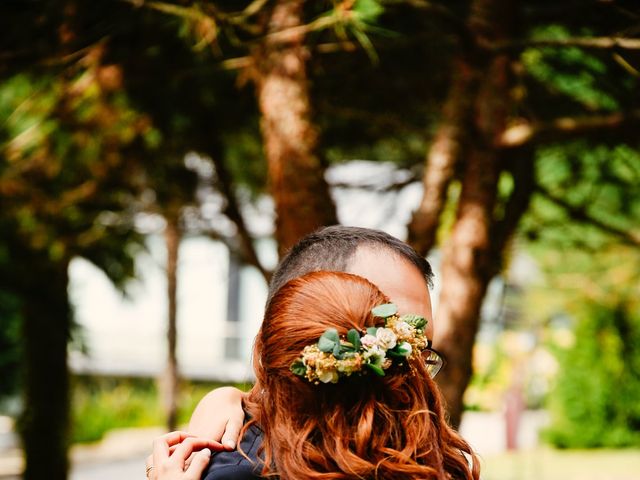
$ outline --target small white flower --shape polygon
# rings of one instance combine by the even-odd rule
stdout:
[[[395,333],[391,329],[387,328],[379,328],[376,333],[376,336],[378,341],[378,345],[384,349],[387,350],[391,349],[395,347],[397,341],[397,337]]]
[[[361,337],[360,341],[363,347],[367,348],[367,349],[377,345],[377,337],[369,334],[367,334],[362,337]]]
[[[413,327],[404,321],[397,321],[394,326],[394,330],[400,338],[404,339],[409,338],[413,335]]]
[[[386,351],[378,345],[374,345],[363,353],[364,360],[368,360],[372,358],[376,360],[383,360],[386,356]],[[375,360],[373,363],[377,363]]]
[[[318,379],[323,383],[337,383],[337,382],[339,378],[338,372],[335,370],[323,370],[317,372]]]

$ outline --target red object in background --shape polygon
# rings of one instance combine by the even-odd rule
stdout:
[[[506,447],[508,451],[518,450],[517,441],[520,421],[524,407],[524,401],[521,387],[518,383],[514,383],[509,389],[506,394],[505,401],[505,421]]]

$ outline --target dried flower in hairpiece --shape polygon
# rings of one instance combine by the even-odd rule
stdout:
[[[348,330],[346,337],[341,338],[336,329],[331,328],[326,330],[316,344],[310,345],[304,348],[299,358],[293,362],[290,368],[293,373],[315,383],[337,383],[341,378],[364,373],[367,369],[382,377],[394,363],[401,364],[406,360],[419,356],[421,351],[427,347],[428,342],[424,332],[427,322],[426,318],[416,315],[397,316],[397,306],[390,303],[377,306],[372,309],[373,316],[385,319],[383,327],[369,327],[363,335],[355,329]]]

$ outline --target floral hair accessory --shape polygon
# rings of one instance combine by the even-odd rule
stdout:
[[[337,383],[341,377],[348,377],[354,374],[363,374],[370,371],[379,376],[384,376],[386,371],[394,364],[400,365],[409,360],[421,356],[421,351],[428,347],[428,341],[424,331],[428,321],[423,317],[413,314],[398,316],[396,304],[389,303],[377,306],[370,312],[376,317],[385,319],[383,327],[368,327],[364,336],[357,329],[352,329],[347,332],[346,338],[340,337],[336,329],[331,328],[326,330],[317,343],[304,348],[300,357],[292,363],[290,370],[296,375],[301,376],[314,383]]]

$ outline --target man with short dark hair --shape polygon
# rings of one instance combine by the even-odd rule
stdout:
[[[382,252],[386,251],[406,260],[413,265],[423,274],[428,285],[431,284],[433,273],[429,263],[412,248],[404,242],[382,231],[358,227],[352,227],[338,225],[323,228],[301,239],[287,254],[282,260],[275,271],[269,286],[269,300],[287,281],[313,271],[338,271],[347,272],[355,257],[358,249],[366,248]]]
[[[433,275],[430,264],[407,244],[384,232],[371,229],[336,225],[321,229],[303,238],[289,251],[276,268],[269,286],[268,300],[288,281],[313,271],[341,271],[361,276],[373,283],[398,306],[400,314],[411,313],[420,315],[428,320],[426,333],[429,340],[433,339],[433,323],[430,297],[428,288],[431,284]],[[244,419],[242,404],[243,392],[231,387],[221,387],[207,394],[200,402],[191,417],[188,432],[199,437],[220,441],[228,448],[235,448]]]

